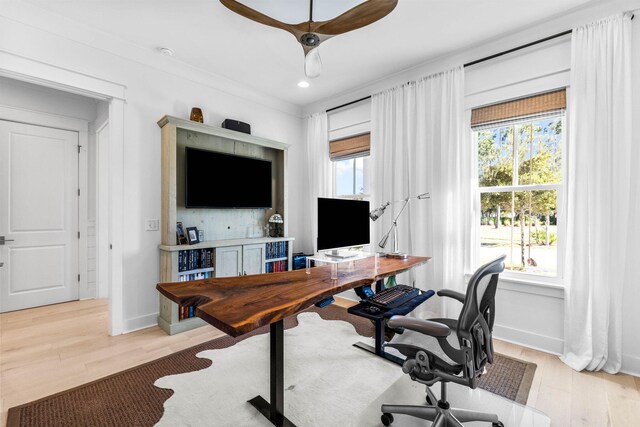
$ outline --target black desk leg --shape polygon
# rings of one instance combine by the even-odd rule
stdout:
[[[270,325],[270,403],[259,395],[248,402],[257,409],[276,426],[281,427],[295,427],[295,425],[284,416],[284,321],[280,320]]]
[[[376,282],[376,293],[378,293],[384,290],[384,279],[381,279]]]
[[[402,366],[404,362],[404,360],[394,355],[387,353],[384,349],[384,332],[385,328],[384,323],[384,319],[374,319],[375,327],[375,347],[371,347],[371,346],[362,342],[356,342],[353,346],[374,354],[385,359]]]
[[[374,354],[378,356],[402,366],[404,362],[404,360],[396,356],[390,354],[384,351],[384,333],[385,327],[383,318],[374,319],[375,327],[375,347],[371,347],[370,345],[360,342],[353,344],[356,347]],[[384,288],[384,280],[381,279],[376,282],[376,293],[381,292]]]

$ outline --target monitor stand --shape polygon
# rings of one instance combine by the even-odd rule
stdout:
[[[327,253],[326,251],[325,256],[333,258],[342,259],[346,259],[356,257],[361,254],[360,252],[356,251],[343,251],[333,250],[328,252]]]

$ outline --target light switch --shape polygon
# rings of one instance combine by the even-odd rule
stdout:
[[[145,222],[145,231],[158,231],[159,229],[159,219],[147,219]]]

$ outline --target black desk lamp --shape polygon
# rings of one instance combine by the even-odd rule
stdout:
[[[394,240],[393,247],[393,252],[387,253],[387,257],[403,259],[407,258],[408,254],[399,252],[399,245],[397,231],[397,220],[404,210],[410,200],[417,199],[426,199],[430,198],[430,193],[423,193],[416,196],[392,202],[387,202],[370,212],[369,216],[374,222],[383,215],[387,207],[394,203],[404,202],[404,203],[401,209],[394,219],[392,225],[387,233],[383,237],[377,245],[381,248],[385,248],[386,246],[391,232],[394,231],[393,240]]]

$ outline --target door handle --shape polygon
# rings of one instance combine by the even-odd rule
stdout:
[[[6,241],[7,242],[12,242],[16,240],[12,239],[5,239],[5,236],[0,236],[0,245],[4,245]]]

